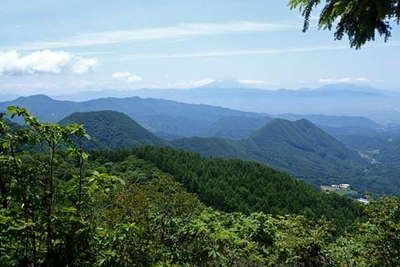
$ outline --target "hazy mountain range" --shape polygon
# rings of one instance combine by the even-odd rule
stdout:
[[[0,103],[0,111],[11,105],[25,107],[44,122],[76,122],[84,124],[93,138],[86,147],[92,149],[108,149],[125,148],[145,144],[162,146],[167,145],[199,153],[206,156],[234,158],[256,161],[284,170],[315,185],[338,182],[350,183],[360,190],[367,190],[377,193],[400,194],[400,179],[397,164],[400,152],[400,128],[396,126],[383,126],[367,118],[344,116],[283,114],[278,116],[264,113],[245,112],[226,108],[207,105],[181,103],[169,100],[134,97],[124,98],[103,98],[80,102],[55,100],[45,95],[37,95]]]
[[[7,106],[18,106],[25,107],[44,121],[49,122],[57,122],[69,115],[76,112],[82,112],[104,110],[111,110],[123,112],[145,127],[158,135],[172,139],[182,137],[198,136],[203,137],[220,137],[236,139],[247,138],[253,132],[262,126],[269,120],[273,118],[282,118],[290,120],[306,119],[321,127],[333,132],[348,132],[357,133],[367,131],[378,132],[384,127],[369,119],[361,117],[314,115],[303,115],[289,114],[273,115],[262,113],[246,112],[225,108],[206,105],[180,103],[168,100],[135,97],[123,98],[103,98],[80,102],[56,100],[44,95],[36,95],[28,97],[20,97],[15,100],[0,103],[0,110],[5,110]]]
[[[373,88],[365,85],[341,84],[331,84],[314,89],[306,88],[295,90],[280,89],[276,90],[269,90],[254,88],[250,85],[230,80],[226,81],[220,80],[198,88],[190,89],[149,89],[118,91],[114,90],[105,90],[86,92],[70,95],[56,96],[57,99],[65,100],[84,101],[95,98],[106,97],[130,97],[135,96],[165,99],[194,104],[204,104],[218,106],[252,112],[275,114],[288,113],[357,116],[367,117],[383,124],[400,123],[400,110],[398,106],[400,98],[400,92]]]

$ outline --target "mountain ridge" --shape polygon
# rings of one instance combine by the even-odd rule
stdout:
[[[103,111],[81,112],[73,113],[59,122],[61,126],[74,123],[82,124],[91,138],[91,140],[81,140],[80,143],[84,149],[91,150],[101,150],[124,149],[142,145],[149,145],[164,146],[168,144],[168,143],[155,136],[125,114],[114,111],[107,110]]]
[[[171,143],[178,148],[199,153],[205,156],[236,158],[261,162],[268,165],[288,172],[295,176],[308,179],[311,184],[318,185],[325,183],[344,182],[354,169],[361,170],[366,163],[356,152],[349,149],[343,144],[310,122],[304,119],[300,120],[294,122],[282,119],[274,119],[267,123],[261,128],[253,133],[249,138],[240,140],[226,140],[219,138],[188,138],[175,140]],[[214,150],[209,148],[214,146]]]

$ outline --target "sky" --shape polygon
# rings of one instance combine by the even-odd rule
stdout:
[[[399,89],[398,63],[400,59],[400,31],[395,28],[392,39],[386,44],[380,39],[369,44],[359,51],[349,48],[347,39],[335,42],[332,32],[318,30],[313,19],[313,28],[307,33],[302,32],[302,19],[298,10],[289,10],[287,1],[267,0],[187,0],[183,1],[173,0],[117,0],[113,1],[99,0],[37,0],[33,1],[19,0],[2,0],[0,11],[1,34],[0,47],[0,95],[12,93],[22,95],[41,93],[53,95],[71,94],[81,91],[110,89],[131,90],[142,88],[194,88],[220,79],[234,79],[255,87],[268,89],[318,87],[331,83],[357,83],[384,89]]]

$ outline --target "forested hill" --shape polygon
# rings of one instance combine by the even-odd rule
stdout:
[[[0,119],[0,258],[0,266],[345,266],[349,265],[374,266],[399,266],[400,261],[398,212],[400,205],[399,198],[384,198],[364,205],[335,194],[324,194],[284,173],[258,163],[238,160],[212,159],[168,147],[141,146],[128,150],[109,150],[85,152],[74,145],[74,139],[85,136],[85,129],[80,125],[62,125],[42,123],[23,109],[11,107],[8,115],[23,117],[26,126],[19,131],[13,131]]]
[[[206,204],[224,211],[230,212],[237,211],[248,213],[261,211],[270,214],[280,215],[289,214],[301,214],[314,218],[325,217],[336,220],[340,226],[346,225],[359,216],[359,210],[352,200],[341,197],[335,194],[329,195],[319,192],[302,181],[294,179],[287,174],[258,163],[234,160],[203,158],[197,154],[175,149],[170,147],[162,147],[142,146],[131,150],[94,152],[92,154],[93,159],[104,158],[118,163],[131,155],[152,163],[158,168],[174,176],[189,192],[196,193],[202,201]]]
[[[360,171],[366,163],[356,152],[349,149],[343,144],[307,120],[300,120],[293,122],[280,119],[276,119],[267,124],[261,129],[255,132],[250,138],[256,145],[265,161],[271,163],[271,165],[285,169],[289,169],[294,173],[301,173],[305,177],[309,176],[322,178],[324,182],[328,182],[329,176],[336,177],[344,177],[350,174],[354,171]]]
[[[198,137],[186,138],[170,141],[166,141],[157,137],[123,113],[112,111],[98,111],[94,112],[75,113],[62,120],[60,124],[65,125],[73,123],[83,124],[92,140],[81,140],[84,149],[93,150],[126,149],[141,145],[150,145],[161,146],[170,145],[177,148],[198,153],[204,156],[208,156],[255,161],[283,170],[316,186],[323,184],[344,183],[353,183],[358,174],[367,163],[355,152],[349,149],[337,140],[306,120],[292,121],[277,119],[267,122],[265,126],[253,133],[249,139],[239,140],[233,140],[217,138],[202,138]]]
[[[186,138],[173,141],[172,144],[177,147],[188,151],[197,152],[205,156],[209,156],[231,158],[237,158],[256,161],[287,171],[296,176],[302,178],[311,183],[318,186],[325,183],[345,182],[354,178],[362,169],[367,163],[356,152],[349,149],[337,140],[306,120],[301,120],[293,122],[280,119],[276,119],[267,123],[265,126],[253,133],[249,139],[234,141],[236,140],[227,141],[227,140],[211,138]]]
[[[332,116],[309,114],[311,115],[285,114],[281,114],[277,115],[261,116],[257,117],[241,116],[222,117],[209,128],[208,136],[233,139],[244,139],[248,138],[257,130],[263,127],[265,124],[273,119],[285,119],[291,121],[295,121],[305,119],[311,122],[322,129],[326,132],[336,137],[351,134],[357,134],[361,135],[374,134],[382,130],[383,126],[369,119],[363,117],[345,116]]]
[[[99,149],[97,150],[110,149],[123,149],[146,144],[151,145],[156,145],[160,146],[167,145],[167,143],[154,135],[123,113],[112,111],[97,111],[95,112],[75,113],[63,119],[60,123],[62,125],[66,125],[76,123],[81,124],[84,126],[91,138],[90,140],[81,140],[83,148],[90,150]]]

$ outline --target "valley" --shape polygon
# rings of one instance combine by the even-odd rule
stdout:
[[[213,106],[188,104],[158,99],[143,99],[138,97],[126,98],[108,98],[92,100],[84,102],[58,101],[46,96],[33,96],[0,103],[0,108],[4,108],[10,104],[27,108],[44,121],[58,122],[62,125],[73,123],[83,124],[92,138],[82,144],[85,149],[96,150],[125,149],[142,145],[169,146],[200,154],[207,157],[235,159],[257,162],[288,172],[296,178],[301,179],[318,188],[322,185],[331,184],[349,183],[362,195],[366,193],[397,195],[400,191],[396,160],[398,131],[394,127],[387,129],[372,120],[361,117],[283,114],[279,117],[261,113],[250,113]]]

